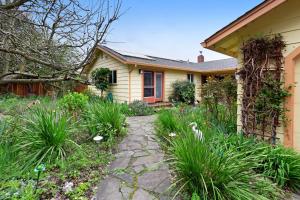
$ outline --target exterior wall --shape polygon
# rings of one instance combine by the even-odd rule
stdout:
[[[172,84],[178,80],[187,80],[187,74],[191,72],[189,72],[174,70],[165,70],[164,73],[164,77],[165,83],[164,87],[165,90],[164,101],[168,101],[168,97],[171,96],[172,92]],[[196,86],[196,90],[195,94],[196,100],[201,100],[201,94],[200,96],[201,90],[201,75],[198,73],[193,73],[194,75],[194,82]]]
[[[89,73],[89,77],[90,76],[92,71],[98,68],[108,68],[111,70],[117,70],[117,83],[112,85],[109,87],[107,92],[111,92],[113,95],[114,100],[118,102],[128,102],[129,100],[129,68],[125,65],[113,58],[108,55],[101,55],[101,52],[100,54],[92,67]],[[100,95],[100,91],[94,86],[89,86],[89,88],[97,94]]]
[[[295,70],[295,81],[298,83],[294,89],[294,122],[295,122],[300,119],[300,81],[300,59],[299,57],[296,61]],[[299,151],[300,151],[300,123],[294,123],[294,147]]]
[[[200,102],[201,100],[201,95],[202,79],[201,74],[197,73],[195,74],[194,75],[195,91],[195,100]]]
[[[300,1],[289,1],[279,7],[274,9],[264,16],[247,25],[247,26],[238,32],[232,35],[233,37],[240,38],[239,42],[235,45],[237,48],[241,47],[242,43],[251,37],[262,36],[268,36],[276,34],[281,34],[283,38],[287,45],[284,54],[286,56],[300,46],[300,17],[299,13]],[[299,102],[300,98],[299,91],[300,84],[299,67],[299,63],[297,63],[296,74],[295,72],[296,77],[295,77],[299,84],[296,84],[294,98],[295,96],[294,115],[294,121],[300,118],[300,109]],[[298,123],[294,123],[294,134],[296,137],[294,143],[294,147],[300,151],[300,127]],[[238,106],[238,131],[241,127],[241,111],[240,106]],[[239,83],[238,90],[238,95],[239,105],[241,104],[241,97],[242,93],[241,86]],[[284,133],[284,129],[282,126],[279,130],[279,137],[283,143]],[[237,57],[241,58],[240,53]],[[243,66],[240,63],[239,68]]]
[[[139,74],[139,69],[135,68],[133,68],[130,74],[131,78],[130,83],[131,81],[131,97],[129,101],[130,102],[134,101],[135,100],[142,100],[142,74]]]

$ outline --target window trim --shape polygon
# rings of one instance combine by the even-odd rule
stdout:
[[[190,73],[187,74],[187,79],[190,83],[194,83],[194,74]]]
[[[108,79],[109,79],[109,83],[112,85],[116,85],[117,83],[117,70],[111,70],[111,72]]]

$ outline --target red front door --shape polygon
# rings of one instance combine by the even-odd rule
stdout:
[[[144,71],[143,74],[143,99],[145,102],[152,103],[158,102],[163,100],[163,74],[162,72]]]

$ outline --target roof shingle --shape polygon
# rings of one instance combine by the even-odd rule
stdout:
[[[198,63],[197,63],[186,61],[169,59],[165,58],[158,57],[146,55],[134,55],[130,53],[118,51],[119,50],[114,50],[105,46],[99,46],[99,49],[103,50],[110,53],[124,61],[124,62],[141,64],[146,65],[155,65],[168,68],[177,69],[179,70],[186,69],[190,71],[200,72],[221,71],[232,71],[232,70],[237,68],[237,60],[233,58],[223,59]]]

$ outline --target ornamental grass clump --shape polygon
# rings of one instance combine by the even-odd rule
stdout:
[[[206,140],[203,142],[197,140],[191,132],[186,132],[183,137],[179,137],[173,140],[169,151],[171,159],[171,167],[174,171],[178,180],[178,188],[184,189],[190,193],[195,192],[201,196],[201,199],[228,199],[232,200],[249,199],[279,199],[283,196],[281,190],[273,183],[268,179],[261,175],[254,172],[259,157],[251,154],[251,150],[245,151],[238,151],[234,146],[225,148],[223,145],[218,145],[210,140]],[[211,137],[214,141],[218,141],[218,137]]]
[[[272,147],[270,146],[266,151],[266,157],[262,161],[259,168],[257,169],[259,173],[261,173],[267,177],[269,177],[273,182],[277,183],[280,187],[285,188],[297,192],[300,190],[300,155],[295,150],[287,148],[280,146]]]
[[[24,127],[21,135],[18,140],[18,149],[21,153],[26,162],[26,166],[34,165],[38,165],[42,162],[49,163],[53,163],[57,161],[62,162],[65,160],[69,152],[74,148],[80,147],[71,139],[72,127],[71,123],[70,118],[61,112],[49,110],[45,108],[38,108],[31,111],[31,112],[24,121]]]
[[[109,139],[111,139],[111,137],[116,137],[120,136],[123,132],[123,127],[125,123],[125,117],[121,112],[120,107],[116,104],[108,102],[102,102],[100,103],[90,104],[86,111],[84,116],[85,122],[85,124],[91,136],[99,135],[103,136],[105,141]]]

